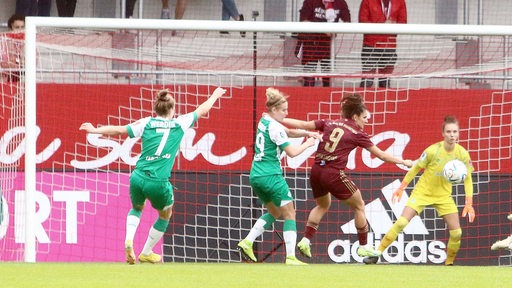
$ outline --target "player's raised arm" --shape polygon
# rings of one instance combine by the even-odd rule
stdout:
[[[218,87],[207,100],[197,107],[195,111],[197,114],[199,119],[200,118],[206,116],[209,111],[210,110],[217,99],[224,95],[226,91],[227,90],[219,87]]]

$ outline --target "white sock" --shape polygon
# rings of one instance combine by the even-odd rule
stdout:
[[[151,227],[146,242],[142,251],[141,254],[148,255],[150,255],[154,247],[162,237],[165,233],[157,230],[153,227]]]
[[[263,219],[258,219],[254,225],[251,229],[249,233],[245,239],[249,240],[250,242],[254,242],[256,238],[263,234],[263,233],[265,230],[264,226],[266,225],[266,221],[262,220]]]
[[[128,215],[127,217],[126,224],[126,235],[125,240],[128,240],[133,241],[136,231],[140,222],[140,218],[136,216],[132,215]]]
[[[295,249],[297,236],[297,232],[295,231],[284,231],[284,233],[283,233],[286,249],[286,253],[287,257],[290,256],[295,256]]]

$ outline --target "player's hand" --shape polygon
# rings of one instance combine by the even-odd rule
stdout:
[[[219,87],[217,87],[212,94],[211,97],[214,97],[219,98],[224,95],[227,90],[223,88]]]
[[[405,188],[409,184],[403,181],[402,182],[402,183],[398,189],[394,192],[393,191],[392,199],[392,203],[399,202],[402,196],[403,192]]]
[[[309,147],[314,146],[316,142],[316,139],[313,137],[309,137],[306,139],[307,147]]]
[[[399,202],[401,198],[403,193],[403,189],[402,188],[398,188],[395,192],[393,192],[392,198],[392,202],[393,204],[398,201]]]
[[[406,159],[405,161],[404,159],[404,164],[402,164],[409,168],[411,168],[413,165],[413,161],[408,159]]]
[[[322,135],[320,133],[316,132],[308,131],[307,136],[315,139],[320,141],[321,143],[322,141]]]
[[[93,132],[95,128],[91,123],[87,122],[83,123],[82,123],[79,129],[80,130],[84,130],[89,133],[92,133]]]
[[[475,217],[476,216],[475,211],[472,205],[473,203],[472,197],[466,197],[465,204],[462,214],[462,217],[466,217],[467,214],[470,223],[472,223],[474,221]]]

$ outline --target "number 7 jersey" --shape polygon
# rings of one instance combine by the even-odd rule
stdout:
[[[130,138],[141,137],[142,145],[140,157],[136,164],[135,169],[152,178],[165,180],[170,177],[175,158],[179,150],[182,139],[186,130],[194,124],[197,119],[197,114],[193,112],[178,117],[174,119],[167,119],[160,117],[147,117],[139,120],[126,126]]]

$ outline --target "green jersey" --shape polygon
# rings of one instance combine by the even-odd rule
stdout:
[[[147,117],[139,120],[126,126],[130,138],[141,137],[142,143],[141,155],[136,164],[135,169],[149,177],[156,179],[166,180],[170,177],[172,168],[176,157],[179,150],[181,141],[184,135],[185,130],[191,127],[197,119],[197,114],[193,112],[181,116],[174,119],[167,119],[160,117]]]
[[[282,171],[280,159],[284,148],[290,144],[284,126],[269,116],[265,116],[260,119],[258,124],[255,142],[255,152],[250,173],[250,177],[259,177],[271,175],[281,175]]]

